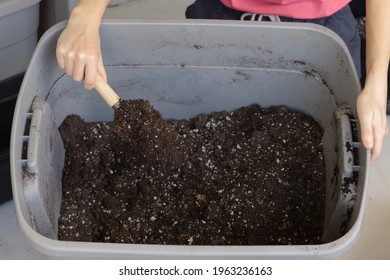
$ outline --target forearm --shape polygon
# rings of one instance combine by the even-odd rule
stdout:
[[[69,19],[69,24],[80,24],[80,21],[86,14],[89,19],[91,19],[88,23],[91,28],[99,28],[104,12],[110,0],[79,0],[77,5],[73,9]]]
[[[387,83],[387,74],[390,56],[390,34],[389,30],[390,24],[390,18],[389,14],[390,8],[390,0],[366,0],[366,39],[367,37],[366,46],[366,62],[367,78],[366,83],[370,84],[373,83]],[[378,93],[384,94],[384,91]]]
[[[105,10],[110,0],[79,0],[77,5],[74,7],[77,9],[84,8],[89,10],[94,13],[96,13],[96,15],[102,17]]]

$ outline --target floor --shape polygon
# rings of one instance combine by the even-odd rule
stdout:
[[[390,170],[390,139],[388,136],[384,141],[382,157],[370,168],[367,199],[364,220],[359,238],[351,249],[337,258],[341,259],[390,259],[390,240],[389,236],[390,226],[390,180],[386,177]],[[111,0],[112,7],[107,10],[105,17],[147,19],[173,19],[184,18],[184,12],[187,5],[193,2],[192,0]],[[0,259],[42,259],[45,257],[37,252],[28,245],[18,228],[15,217],[13,200],[0,205],[0,246]],[[390,116],[387,121],[390,122]]]

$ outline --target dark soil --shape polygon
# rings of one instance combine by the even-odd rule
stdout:
[[[241,108],[232,112],[218,112],[209,116],[201,115],[190,120],[170,121],[162,119],[160,113],[153,109],[146,100],[122,102],[113,122],[86,123],[79,116],[69,116],[59,128],[66,147],[66,158],[63,177],[63,197],[59,222],[59,240],[124,243],[209,245],[240,245],[311,244],[320,243],[323,228],[325,196],[325,167],[321,139],[323,130],[310,116],[281,107],[261,108],[256,105]]]

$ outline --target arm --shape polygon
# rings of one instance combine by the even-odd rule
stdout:
[[[100,42],[99,29],[104,12],[110,0],[80,0],[72,11],[67,26],[61,34],[58,40],[56,52],[57,60],[60,67],[66,69],[67,74],[73,77],[74,81],[80,81],[84,80],[84,84],[85,88],[90,89],[95,85],[97,71],[105,79],[107,77],[102,58],[100,48]]]
[[[390,24],[390,0],[367,0],[366,3],[366,64],[366,81],[362,92],[359,94],[357,102],[357,111],[361,128],[361,136],[363,144],[367,149],[371,149],[371,156],[372,162],[376,161],[379,157],[381,152],[383,139],[388,132],[386,112],[387,98],[387,73],[389,65],[390,53],[390,34],[389,30]]]

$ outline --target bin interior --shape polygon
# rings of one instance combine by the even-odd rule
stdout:
[[[109,82],[123,99],[145,98],[168,119],[180,119],[193,117],[201,113],[207,114],[217,111],[228,111],[252,104],[258,104],[263,107],[284,105],[311,115],[325,129],[323,138],[327,180],[327,193],[324,244],[311,247],[293,246],[254,246],[240,253],[244,257],[250,256],[263,257],[306,257],[314,252],[327,257],[348,247],[358,234],[363,207],[363,197],[365,192],[367,153],[358,142],[358,123],[354,119],[356,114],[353,105],[360,88],[357,76],[345,45],[334,33],[323,28],[306,24],[283,24],[265,23],[257,24],[203,21],[199,22],[114,22],[104,22],[101,29],[103,55],[107,69]],[[48,246],[39,242],[48,242],[53,245],[46,253],[57,255],[90,256],[80,243],[69,243],[64,254],[61,242],[55,243],[57,236],[57,224],[61,199],[61,178],[65,151],[57,129],[67,115],[76,114],[88,121],[108,121],[113,119],[113,112],[95,91],[87,92],[80,83],[75,83],[56,66],[54,49],[56,41],[64,25],[59,24],[48,31],[40,42],[25,77],[19,97],[14,118],[11,165],[18,217],[22,229],[38,250]],[[171,247],[126,247],[132,244],[122,245],[123,249],[106,244],[93,244],[93,249],[102,257],[107,256],[107,249],[115,258],[122,254],[143,257],[148,254],[166,256]],[[238,256],[233,248],[206,249],[203,253],[186,247],[187,257],[210,255],[220,257]],[[289,42],[289,48],[285,48],[284,40]],[[238,36],[233,37],[226,34],[232,32]]]

